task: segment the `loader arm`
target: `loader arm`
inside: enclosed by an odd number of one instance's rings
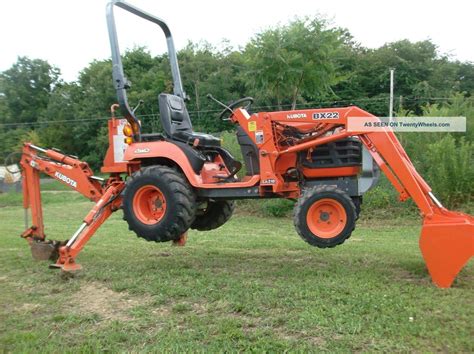
[[[233,113],[232,120],[240,124],[251,137],[257,135],[247,128],[255,124],[255,131],[261,131],[263,136],[272,136],[272,127],[275,123],[298,127],[302,127],[316,124],[329,134],[317,134],[304,139],[291,146],[279,146],[275,140],[269,137],[260,143],[260,159],[274,170],[277,160],[284,155],[297,153],[356,135],[365,146],[377,164],[398,192],[402,202],[411,197],[418,207],[423,218],[423,223],[419,245],[428,269],[433,280],[438,287],[449,287],[459,272],[474,254],[474,218],[466,214],[450,211],[443,207],[433,194],[430,187],[417,171],[391,128],[368,132],[348,131],[348,123],[350,119],[365,119],[379,123],[380,119],[357,107],[339,108],[257,113],[249,117],[242,109],[236,109]],[[271,179],[280,177],[265,171]],[[261,162],[261,170],[266,166]],[[254,141],[258,146],[258,142],[254,137]]]
[[[420,210],[423,220],[423,224],[419,244],[421,251],[429,272],[435,284],[440,287],[445,288],[450,287],[459,272],[474,254],[474,218],[466,214],[450,211],[443,207],[432,192],[430,187],[417,171],[391,128],[381,132],[374,132],[358,135],[381,169],[399,193],[402,201],[411,197]]]

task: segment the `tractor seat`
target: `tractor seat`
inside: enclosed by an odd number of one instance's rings
[[[209,134],[195,132],[191,131],[192,132],[180,131],[176,131],[172,138],[184,142],[186,142],[193,145],[197,138],[197,146],[208,147],[221,147],[221,141],[220,139]]]
[[[222,143],[220,139],[209,134],[194,132],[192,129],[192,124],[184,101],[181,97],[174,95],[161,93],[159,96],[159,107],[162,126],[166,136],[170,139],[190,144],[194,146],[210,148],[220,147]]]

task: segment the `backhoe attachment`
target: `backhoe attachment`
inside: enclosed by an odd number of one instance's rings
[[[80,269],[80,265],[76,263],[75,258],[95,232],[110,215],[120,207],[121,201],[120,194],[124,187],[124,183],[119,176],[113,174],[107,180],[94,176],[87,163],[80,161],[74,156],[66,155],[57,150],[41,148],[25,142],[21,161],[23,182],[23,200],[25,212],[25,224],[26,229],[21,236],[29,241],[32,251],[33,258],[40,260],[57,260],[51,267],[60,268],[66,271],[72,271]],[[63,241],[46,240],[44,228],[40,188],[40,173],[44,173],[77,191],[96,203],[84,219],[82,224],[69,240]],[[32,225],[28,224],[28,209],[31,209]]]
[[[120,208],[122,201],[121,195],[126,183],[121,179],[119,173],[112,173],[107,180],[94,176],[87,163],[80,161],[74,156],[66,155],[55,149],[45,149],[26,142],[24,145],[21,163],[22,169],[23,196],[25,213],[25,224],[26,230],[20,235],[29,242],[33,258],[39,260],[51,260],[56,262],[49,267],[62,269],[67,272],[79,270],[81,266],[76,262],[76,258],[89,240],[112,213]],[[96,203],[83,220],[83,222],[74,234],[68,240],[62,241],[47,240],[44,230],[40,188],[40,173],[44,173],[70,187]],[[177,246],[184,246],[187,239],[187,232],[172,243]],[[28,225],[28,209],[31,209],[32,225]]]

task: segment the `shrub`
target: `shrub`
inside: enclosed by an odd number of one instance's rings
[[[378,185],[367,193],[364,197],[363,202],[364,209],[370,210],[383,209],[389,208],[396,200],[396,196],[393,189],[391,190],[386,186],[382,186]]]
[[[473,152],[474,144],[462,138],[456,141],[452,135],[447,135],[439,141],[428,145],[425,157],[427,168],[425,176],[433,191],[447,207],[451,207],[471,201],[474,193],[474,156]]]
[[[268,216],[279,217],[283,217],[288,215],[292,212],[295,202],[291,200],[285,199],[271,199],[262,201],[261,206],[261,210],[264,215]]]

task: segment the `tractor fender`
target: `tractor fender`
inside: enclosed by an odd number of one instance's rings
[[[197,187],[202,184],[202,180],[199,174],[202,167],[205,161],[205,159],[191,147],[183,143],[178,144],[165,141],[155,141],[151,142],[140,142],[134,143],[127,147],[124,153],[124,160],[126,161],[141,160],[149,158],[163,158],[173,161],[183,172],[192,186]]]

